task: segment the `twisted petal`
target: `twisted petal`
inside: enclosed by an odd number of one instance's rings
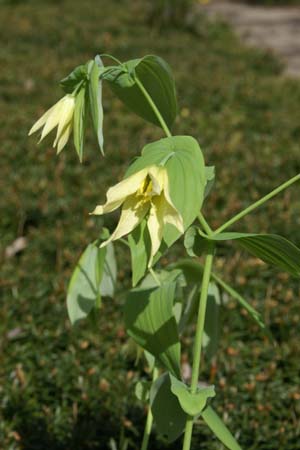
[[[51,111],[47,119],[41,135],[40,141],[44,139],[58,124],[60,119],[60,113],[62,106],[62,98],[52,109],[51,107]]]
[[[149,216],[147,224],[149,232],[151,239],[151,252],[149,262],[149,268],[152,264],[153,258],[159,249],[163,236],[164,226],[168,223],[174,226],[182,233],[184,232],[184,228],[183,221],[181,216],[174,206],[167,201],[165,197],[164,192],[159,196],[157,196],[152,199],[152,205]]]
[[[66,95],[62,100],[64,101],[62,101],[59,113],[59,120],[56,138],[56,142],[58,142],[63,134],[65,133],[65,129],[69,124],[72,120],[74,112],[75,104],[75,99],[73,95]]]
[[[53,145],[55,147],[57,144],[57,154],[59,154],[62,150],[66,144],[69,138],[72,131],[72,122],[68,124],[63,131],[63,132],[59,138],[59,140],[56,139]]]
[[[149,208],[149,204],[145,204],[144,202],[138,201],[135,196],[130,196],[124,203],[121,214],[119,222],[115,230],[108,240],[102,243],[101,246],[102,247],[106,245],[110,242],[118,239],[130,233],[142,221],[146,214]]]
[[[44,113],[40,119],[33,125],[28,134],[29,135],[33,134],[34,133],[40,129],[46,122],[51,113],[55,107],[57,105],[54,105]]]
[[[148,219],[147,224],[151,240],[151,250],[149,262],[149,266],[151,268],[154,255],[156,254],[160,247],[163,235],[164,223],[164,219],[161,213],[163,209],[162,205],[164,202],[163,195],[153,198],[149,216]]]
[[[100,215],[111,212],[118,208],[124,201],[127,197],[135,193],[139,188],[141,184],[145,178],[147,174],[147,169],[144,169],[126,178],[114,186],[107,190],[107,202],[103,205],[98,205],[92,213],[93,214]]]

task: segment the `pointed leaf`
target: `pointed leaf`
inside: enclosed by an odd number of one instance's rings
[[[212,431],[217,438],[230,450],[243,450],[238,443],[224,423],[212,408],[211,406],[207,406],[201,415],[208,426]]]
[[[101,68],[99,65],[99,60],[102,61],[98,56],[97,61],[92,61],[89,66],[89,98],[92,120],[94,128],[97,138],[99,146],[101,150],[102,154],[104,154],[103,145],[104,141],[103,136],[103,118],[102,95],[102,81],[99,77],[101,72]]]
[[[85,87],[82,87],[76,96],[75,104],[73,128],[74,143],[80,162],[82,162],[83,154],[84,135],[85,129],[85,121],[86,109],[85,100],[86,94]]]
[[[131,255],[132,281],[133,287],[137,286],[136,285],[146,273],[150,256],[151,248],[151,243],[146,220],[143,220],[139,226],[128,236],[128,241],[130,249]]]
[[[103,74],[103,78],[107,80],[112,90],[128,108],[146,120],[160,127],[161,125],[148,101],[135,81],[136,76],[143,85],[145,89],[152,99],[168,126],[172,125],[177,114],[177,103],[175,85],[172,73],[170,67],[162,58],[152,55],[148,55],[141,59],[137,59],[131,60]]]
[[[88,245],[79,260],[72,275],[68,288],[67,299],[67,307],[70,320],[74,324],[81,319],[86,318],[94,307],[100,306],[101,300],[101,295],[106,296],[113,296],[113,291],[112,286],[114,286],[116,279],[115,261],[114,260],[112,244],[105,248],[100,249],[96,243],[93,243]]]
[[[187,417],[181,407],[177,397],[172,392],[170,378],[168,373],[163,373],[152,385],[150,392],[150,403],[155,425],[159,434],[163,435],[167,440],[168,442],[172,442],[178,438],[184,431]]]
[[[180,345],[176,321],[173,312],[173,305],[175,293],[176,282],[165,282],[161,286],[154,288],[137,288],[130,291],[125,303],[124,311],[126,328],[129,335],[141,346],[150,353],[168,369],[172,373],[180,378]]]
[[[106,256],[104,262],[102,275],[100,289],[102,297],[108,297],[113,298],[115,293],[116,284],[117,276],[117,267],[114,249],[113,244],[109,244],[106,248]]]
[[[72,93],[81,82],[87,79],[87,65],[85,64],[86,65],[81,65],[76,67],[69,75],[60,81],[60,85],[66,93]]]
[[[190,416],[194,417],[199,415],[205,407],[207,402],[207,399],[215,396],[215,390],[214,386],[200,387],[198,388],[196,393],[192,393],[187,385],[170,374],[171,390],[178,399],[181,406],[184,412]]]
[[[238,244],[255,256],[267,263],[275,266],[282,270],[284,270],[296,277],[300,277],[300,249],[291,242],[279,235],[267,234],[237,233],[238,232],[228,232],[211,235],[206,238],[199,235],[199,234],[195,236],[195,243],[192,251],[197,255],[201,253],[206,240],[223,241],[232,240],[237,241]]]

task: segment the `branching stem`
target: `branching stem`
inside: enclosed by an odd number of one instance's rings
[[[251,212],[255,209],[259,207],[272,198],[294,183],[300,180],[300,173],[279,186],[268,194],[257,201],[233,217],[212,233],[214,234],[218,234],[225,230]]]

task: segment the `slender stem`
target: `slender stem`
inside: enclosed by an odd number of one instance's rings
[[[149,405],[147,416],[144,432],[143,439],[142,443],[141,450],[147,450],[150,436],[153,422],[153,418],[150,406]],[[158,375],[158,369],[155,367],[154,367],[152,375],[152,380],[153,382],[157,379]]]
[[[239,220],[251,212],[255,209],[263,204],[272,198],[291,185],[297,181],[300,180],[300,174],[298,174],[281,185],[262,198],[243,210],[225,223],[216,230],[215,229],[214,234],[217,234],[221,232],[226,229]]]
[[[213,231],[206,220],[201,211],[200,212],[197,217],[205,232],[209,235],[210,235],[214,232]]]
[[[135,81],[149,103],[152,109],[160,123],[162,128],[167,136],[167,137],[171,137],[172,135],[166,123],[160,113],[157,107],[153,101],[151,97],[139,79],[135,76]]]
[[[109,54],[103,53],[98,56],[103,57],[105,57],[109,58],[115,62],[116,62],[120,65],[123,65],[123,63],[115,57]]]
[[[195,393],[197,390],[200,369],[201,355],[202,343],[205,320],[209,284],[211,276],[212,265],[214,252],[214,248],[213,244],[207,253],[205,261],[203,273],[198,313],[196,333],[194,345],[192,375],[191,385],[190,389],[191,393]],[[182,450],[190,450],[193,427],[193,417],[188,417],[187,419]]]
[[[152,267],[150,269],[149,267],[149,272],[150,272],[153,278],[159,287],[161,284],[161,283],[155,272]]]

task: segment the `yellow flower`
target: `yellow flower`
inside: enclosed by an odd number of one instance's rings
[[[53,106],[47,111],[44,114],[33,126],[29,132],[29,136],[34,133],[43,127],[40,141],[43,139],[57,126],[57,132],[53,147],[57,147],[57,153],[60,153],[66,144],[69,138],[72,131],[74,111],[75,107],[75,98],[73,94],[67,94],[62,98]]]
[[[149,263],[149,267],[151,267],[154,256],[159,249],[163,236],[164,226],[168,223],[174,225],[179,231],[183,233],[184,229],[182,217],[175,207],[170,197],[169,189],[168,176],[166,169],[161,166],[150,166],[134,174],[125,179],[107,191],[107,200],[105,204],[97,206],[92,214],[100,215],[114,211],[123,204],[122,210],[119,222],[115,230],[108,240],[101,244],[101,247],[128,234],[147,216],[147,225],[151,240],[151,251]]]

